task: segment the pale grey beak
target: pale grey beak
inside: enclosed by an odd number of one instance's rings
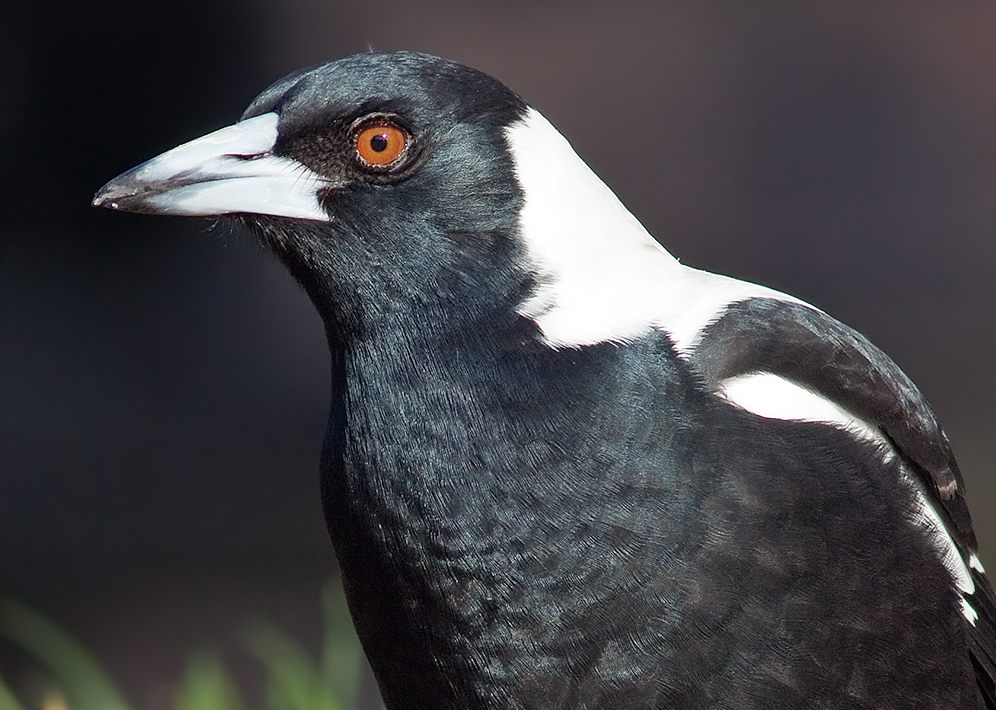
[[[93,205],[122,211],[174,215],[208,216],[235,213],[252,213],[324,221],[331,219],[318,201],[318,192],[329,185],[322,177],[297,161],[272,154],[277,135],[278,114],[267,113],[221,129],[172,149],[111,180],[94,196]]]

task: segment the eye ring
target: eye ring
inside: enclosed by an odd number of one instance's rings
[[[353,148],[356,160],[360,167],[368,171],[379,173],[389,171],[402,163],[410,151],[413,140],[410,133],[392,121],[384,117],[379,117],[360,125],[353,133]]]

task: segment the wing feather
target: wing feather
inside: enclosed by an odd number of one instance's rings
[[[729,305],[719,317],[704,327],[689,360],[708,386],[719,392],[725,381],[753,373],[771,373],[827,398],[879,430],[919,480],[928,504],[937,512],[969,571],[975,588],[965,598],[978,617],[972,622],[966,616],[966,629],[980,693],[987,708],[996,709],[996,597],[980,566],[970,563],[978,547],[965,497],[965,485],[948,439],[929,404],[908,376],[884,353],[856,331],[820,311],[799,303],[766,298],[752,298]]]

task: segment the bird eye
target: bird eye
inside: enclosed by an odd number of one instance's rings
[[[391,167],[403,157],[409,146],[410,138],[407,132],[392,124],[384,123],[364,127],[355,134],[355,148],[358,161],[365,167],[373,169],[382,169]]]

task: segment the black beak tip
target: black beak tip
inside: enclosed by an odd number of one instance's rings
[[[96,193],[91,202],[91,207],[102,207],[115,210],[119,209],[118,203],[110,198],[103,189]]]
[[[100,188],[95,194],[91,202],[91,206],[96,207],[103,207],[118,210],[119,206],[118,200],[129,192],[128,190],[123,190],[119,178],[115,178]]]
[[[141,211],[144,201],[143,199],[149,191],[148,187],[130,178],[133,171],[129,172],[115,178],[99,189],[94,196],[91,202],[91,206],[105,208],[118,211]]]

